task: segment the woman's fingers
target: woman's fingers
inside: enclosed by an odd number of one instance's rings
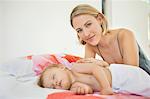
[[[84,58],[86,59],[81,59],[76,62],[79,63],[94,63],[100,66],[104,67],[108,67],[110,65],[108,63],[102,60],[98,60],[94,58]]]
[[[90,62],[98,61],[96,59],[92,58],[85,58],[83,59],[81,59],[75,62],[79,63]]]

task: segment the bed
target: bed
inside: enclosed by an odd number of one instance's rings
[[[0,64],[0,99],[46,99],[47,95],[51,93],[59,92],[66,91],[64,90],[41,88],[36,84],[38,78],[32,70],[32,65],[33,67],[32,61],[24,59],[25,58],[17,58],[19,59],[15,59],[6,63]]]
[[[114,95],[101,95],[97,93],[93,94],[83,95],[76,95],[67,90],[52,89],[46,88],[41,88],[37,85],[37,81],[39,76],[35,75],[35,73],[33,70],[33,64],[32,60],[27,59],[23,58],[18,58],[2,64],[0,64],[0,99],[148,99],[148,97],[141,96],[130,94],[131,95],[119,93]]]

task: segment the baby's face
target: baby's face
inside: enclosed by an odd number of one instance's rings
[[[71,85],[71,81],[70,77],[65,69],[59,68],[57,67],[55,68],[56,67],[49,69],[46,71],[45,72],[43,75],[43,86],[47,88],[60,89],[69,89]]]

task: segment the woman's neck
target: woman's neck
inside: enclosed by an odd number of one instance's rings
[[[100,40],[98,44],[96,45],[103,48],[107,47],[106,48],[109,46],[109,39],[108,35],[103,35]]]
[[[109,48],[112,43],[113,43],[114,33],[110,31],[104,35],[102,35],[100,40],[98,44],[96,45],[99,46],[101,48]]]

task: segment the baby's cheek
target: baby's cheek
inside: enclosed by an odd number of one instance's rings
[[[46,83],[43,84],[44,88],[48,88],[49,87],[48,84],[44,84]]]
[[[71,85],[69,82],[64,82],[62,88],[65,89],[70,89]]]
[[[53,88],[52,84],[51,84],[47,82],[42,84],[44,85],[43,86],[46,88]]]

